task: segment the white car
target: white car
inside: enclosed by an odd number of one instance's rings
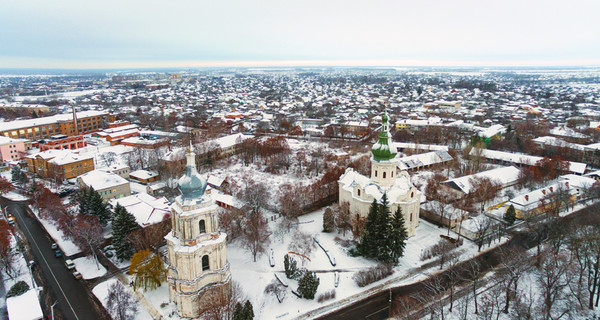
[[[66,259],[68,260],[65,260],[65,264],[68,269],[71,270],[75,268],[74,262],[70,259]]]

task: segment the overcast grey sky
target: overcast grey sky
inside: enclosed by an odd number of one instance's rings
[[[269,0],[261,1],[226,0],[196,1],[170,0],[109,0],[97,1],[75,0],[0,0],[0,67],[69,68],[174,67],[222,65],[552,65],[600,65],[600,1],[512,0],[494,1],[476,0],[382,0],[360,1]]]

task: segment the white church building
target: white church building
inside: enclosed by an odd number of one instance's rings
[[[371,169],[371,176],[367,177],[348,167],[339,180],[339,203],[348,202],[354,221],[360,220],[366,220],[370,207],[374,199],[379,202],[385,193],[389,199],[390,211],[392,215],[400,207],[404,215],[406,229],[409,236],[414,235],[419,222],[421,192],[413,185],[407,172],[398,170],[397,150],[393,144],[389,130],[388,117],[386,113],[382,117],[382,129],[378,137],[378,141],[372,146]]]
[[[180,317],[193,318],[199,317],[207,303],[211,301],[214,294],[230,294],[231,287],[230,283],[231,277],[229,264],[227,260],[226,243],[226,234],[219,231],[217,207],[211,195],[204,192],[207,186],[207,180],[197,172],[194,153],[189,151],[187,155],[187,164],[185,173],[178,181],[178,187],[181,195],[177,197],[171,208],[172,231],[165,236],[168,248],[168,279],[170,300],[176,304]]]

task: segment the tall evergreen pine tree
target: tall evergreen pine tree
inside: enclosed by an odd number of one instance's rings
[[[376,223],[377,234],[376,238],[377,247],[376,245],[377,253],[374,259],[384,262],[390,262],[392,259],[393,234],[392,222],[388,199],[385,192],[381,199],[381,204],[379,204],[379,208]]]
[[[371,205],[362,233],[361,241],[359,244],[358,248],[360,255],[370,258],[374,258],[376,255],[377,245],[377,223],[379,207],[376,200],[374,199]]]
[[[111,217],[110,211],[107,203],[102,197],[99,193],[92,188],[84,188],[79,192],[78,199],[80,207],[79,208],[79,213],[85,215],[91,215],[96,216],[103,225],[107,223]]]
[[[516,218],[516,211],[513,205],[511,204],[504,214],[504,219],[511,225],[515,222]]]
[[[392,252],[392,262],[397,263],[399,258],[403,256],[406,243],[406,239],[408,238],[408,234],[405,226],[405,222],[403,212],[399,206],[396,211],[392,220],[393,233]]]
[[[112,220],[112,226],[113,234],[112,243],[115,248],[117,258],[123,260],[131,258],[134,252],[131,242],[127,239],[127,235],[132,231],[141,227],[136,222],[134,217],[121,205],[117,204]]]

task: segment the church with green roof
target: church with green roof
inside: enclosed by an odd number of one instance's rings
[[[389,117],[385,112],[381,118],[381,130],[378,135],[378,139],[371,148],[371,172],[369,177],[363,175],[348,167],[345,172],[338,180],[339,190],[339,203],[347,202],[353,215],[352,219],[356,227],[361,224],[356,222],[366,219],[370,206],[374,199],[379,202],[385,193],[388,197],[392,214],[400,206],[405,218],[407,232],[410,236],[414,235],[419,222],[421,193],[412,183],[408,172],[398,169],[397,150],[392,140],[389,130]]]

